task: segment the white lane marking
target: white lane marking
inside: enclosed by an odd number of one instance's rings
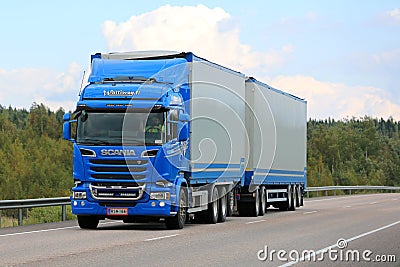
[[[353,206],[346,206],[343,208],[351,208]]]
[[[375,202],[377,201],[369,203],[371,205],[379,203],[380,202]]]
[[[251,224],[263,222],[266,220],[260,220],[256,221],[247,222],[244,224]]]
[[[347,243],[363,237],[377,232],[385,229],[389,228],[398,224],[400,224],[400,220],[395,222],[376,229],[372,230],[356,236],[350,238],[345,240],[346,242]],[[308,254],[307,255],[306,257],[302,257],[297,261],[292,261],[282,265],[280,265],[280,267],[284,267],[291,266],[300,262],[302,262],[308,260],[309,260],[312,255]],[[315,252],[315,255],[318,255],[322,253],[326,253],[327,251],[336,247],[338,247],[338,245],[337,243],[332,245],[321,249]]]
[[[39,233],[49,232],[54,231],[62,230],[75,228],[79,228],[79,226],[68,226],[70,227],[65,227],[57,228],[47,229],[31,231],[22,232],[6,234],[0,235],[0,237],[14,236],[30,234]],[[103,224],[101,225],[107,224],[111,224],[116,223],[118,222],[101,222],[98,224]]]
[[[58,228],[48,229],[32,231],[23,232],[7,234],[0,235],[0,237],[13,236],[29,234],[38,233],[54,231],[62,230],[67,229],[76,228],[79,226],[69,226],[71,227],[66,227]]]
[[[173,234],[175,235],[171,235],[158,237],[147,239],[143,240],[145,241],[148,242],[146,241],[151,241],[163,239],[168,238],[174,237],[180,235],[178,234]]]
[[[303,212],[303,214],[310,214],[318,212],[319,211],[314,210],[314,211]]]
[[[394,201],[399,200],[397,198],[393,198],[395,199],[391,199]]]

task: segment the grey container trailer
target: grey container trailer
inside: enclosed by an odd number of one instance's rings
[[[239,213],[245,215],[263,215],[269,206],[273,206],[282,210],[293,210],[303,204],[303,194],[306,187],[306,139],[307,101],[271,87],[253,78],[246,78],[245,93],[246,103],[245,122],[249,141],[248,160],[245,176],[237,190],[237,202]]]

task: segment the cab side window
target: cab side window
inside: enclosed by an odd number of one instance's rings
[[[171,109],[169,113],[169,133],[168,131],[169,140],[172,140],[177,138],[178,132],[179,111],[178,109]]]

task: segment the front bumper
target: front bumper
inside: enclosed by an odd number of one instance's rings
[[[173,216],[177,213],[172,211],[171,206],[171,202],[168,200],[155,200],[151,199],[146,202],[137,202],[130,206],[122,205],[118,205],[118,203],[103,204],[96,202],[91,202],[86,199],[75,199],[71,198],[72,213],[76,215],[95,215],[107,217],[107,208],[128,208],[128,216],[153,216],[166,217]]]

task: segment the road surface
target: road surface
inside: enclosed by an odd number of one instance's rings
[[[118,221],[103,220],[97,230],[83,230],[78,227],[76,221],[71,221],[0,229],[0,266],[281,266],[400,266],[400,193],[329,197],[305,200],[305,206],[294,211],[282,212],[271,210],[263,217],[229,217],[226,222],[214,225],[202,224],[186,224],[184,230],[166,230],[163,223],[141,224],[124,224]]]

